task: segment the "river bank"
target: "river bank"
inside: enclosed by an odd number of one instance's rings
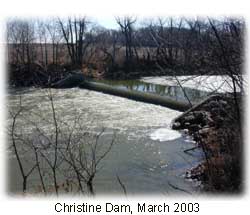
[[[178,130],[186,129],[196,142],[198,145],[185,151],[187,153],[192,154],[197,148],[201,148],[204,153],[204,161],[196,167],[191,169],[187,173],[186,177],[188,178],[201,180],[205,191],[214,192],[228,192],[233,193],[242,191],[242,147],[241,116],[237,115],[240,108],[240,113],[242,116],[242,103],[238,101],[239,106],[235,106],[235,100],[232,94],[227,94],[213,97],[195,108],[183,114],[175,119],[172,128]]]
[[[160,117],[158,121],[163,121],[167,119],[168,123],[164,122],[164,126],[159,126],[147,119],[148,112],[158,109],[158,106],[132,101],[118,97],[100,93],[96,93],[77,88],[70,88],[75,86],[75,76],[78,84],[82,82],[84,76],[79,74],[75,75],[71,72],[68,76],[58,80],[55,85],[59,88],[51,90],[56,93],[54,98],[60,102],[58,104],[63,111],[59,116],[64,115],[66,111],[70,120],[72,118],[70,108],[74,103],[80,113],[82,108],[86,111],[86,105],[90,111],[92,108],[95,112],[89,112],[88,120],[84,121],[84,125],[89,121],[92,123],[86,127],[100,130],[103,127],[108,128],[110,134],[118,128],[113,128],[114,123],[113,118],[117,117],[116,122],[123,122],[118,127],[119,132],[125,129],[125,136],[121,132],[119,135],[122,140],[127,143],[126,147],[128,151],[135,147],[130,140],[132,121],[127,122],[128,113],[122,118],[120,112],[123,107],[125,112],[134,113],[131,118],[137,117],[136,126],[138,126],[138,119],[150,124],[145,127],[145,123],[137,128],[140,133],[136,132],[134,138],[139,142],[146,137],[146,144],[150,144],[162,148],[158,153],[154,151],[156,157],[152,158],[158,160],[157,156],[162,155],[169,156],[169,143],[174,141],[175,153],[185,158],[185,162],[196,149],[204,151],[205,157],[203,161],[199,160],[200,152],[197,158],[190,158],[200,162],[189,162],[185,165],[181,163],[181,175],[186,174],[186,178],[194,180],[195,179],[202,181],[204,190],[209,191],[221,191],[234,192],[240,189],[241,183],[241,170],[242,166],[240,161],[241,155],[241,150],[239,146],[241,141],[237,132],[238,127],[237,114],[232,96],[219,95],[214,97],[197,108],[183,114],[169,109],[164,109],[171,112],[171,116]],[[145,83],[142,81],[149,82],[152,76],[141,81],[135,80],[134,84],[128,86],[124,83],[107,82],[108,85],[119,84],[115,87],[142,91],[147,90],[151,93],[158,93],[162,96],[170,96],[175,99],[186,102],[186,95],[194,101],[210,94],[202,91],[190,89],[190,84],[183,88],[176,86],[176,83],[171,83],[172,86],[164,86],[157,90],[160,85],[156,84]],[[191,140],[190,144],[186,143],[185,136],[180,135],[180,132],[176,137],[170,128],[169,119],[170,121],[175,117],[177,117],[173,126],[174,129],[180,130],[187,129],[197,144],[197,147]],[[173,184],[172,180],[165,179],[164,186],[169,187],[175,187],[186,190],[190,193],[191,188],[184,183]],[[36,88],[33,93],[29,93],[32,102],[37,103],[35,95],[39,98],[46,96],[38,92],[46,92],[46,88],[42,89]],[[155,168],[163,181],[163,174],[170,172],[169,168],[165,171],[161,169],[168,166],[167,163]],[[135,114],[134,108],[141,105],[146,106],[152,106],[149,111],[141,112],[142,106]],[[175,171],[180,162],[173,157],[170,157],[173,159],[171,168]],[[129,176],[125,173],[126,182],[136,190],[136,184],[129,182]],[[101,120],[104,114],[109,120],[105,126],[102,125]],[[101,186],[100,190],[107,186],[104,182],[100,182]],[[85,99],[82,101],[84,92],[88,92]],[[159,82],[160,78],[168,79],[164,77],[154,78]],[[152,166],[147,169],[152,172],[154,169]],[[99,102],[103,102],[102,107],[98,107]],[[96,120],[96,124],[93,128],[93,119]],[[114,107],[114,113],[110,112],[112,107]],[[160,114],[156,111],[154,118]],[[111,172],[108,177],[117,173]],[[192,77],[185,77],[190,81]],[[131,109],[127,109],[131,102]],[[69,88],[64,86],[69,83]],[[219,82],[215,86],[221,86]],[[139,133],[146,135],[142,137]],[[182,93],[185,88],[185,94]],[[223,76],[220,80],[224,80]],[[120,102],[113,104],[119,100]],[[104,108],[103,104],[107,104]],[[181,114],[181,118],[177,116]],[[128,139],[125,138],[126,134]]]

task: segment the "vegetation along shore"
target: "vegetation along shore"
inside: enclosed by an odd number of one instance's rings
[[[91,17],[82,16],[61,18],[29,19],[9,18],[6,23],[6,51],[8,86],[8,105],[9,115],[7,124],[11,182],[10,189],[24,193],[30,192],[55,193],[67,192],[93,195],[104,192],[121,192],[126,195],[135,192],[175,192],[196,193],[197,189],[190,181],[200,181],[201,185],[198,192],[237,193],[243,190],[243,160],[244,145],[243,135],[244,104],[246,85],[246,77],[243,70],[245,22],[241,17],[207,18],[169,17],[142,19],[133,16],[115,17],[116,25],[112,30],[95,22]],[[186,136],[191,136],[193,141],[186,143]],[[202,160],[197,159],[201,154]]]

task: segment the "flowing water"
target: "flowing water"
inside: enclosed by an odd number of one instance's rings
[[[119,177],[129,194],[136,194],[143,193],[150,194],[154,193],[166,195],[170,193],[194,193],[198,191],[197,183],[185,179],[186,170],[198,164],[202,158],[202,153],[199,151],[194,151],[192,156],[183,151],[194,146],[194,142],[186,134],[176,131],[170,129],[170,122],[181,113],[164,107],[134,101],[127,99],[87,90],[76,88],[70,89],[53,89],[52,91],[56,113],[56,117],[60,119],[60,122],[67,122],[67,127],[72,127],[77,115],[82,117],[80,121],[82,131],[92,134],[103,132],[99,140],[102,146],[108,145],[115,136],[115,143],[109,153],[100,164],[99,169],[94,180],[94,189],[97,194],[103,193],[107,194],[118,193],[123,193],[122,188],[116,176],[120,176]],[[20,103],[20,94],[22,98],[21,101],[24,108],[23,112],[17,121],[16,130],[17,133],[27,134],[31,138],[36,136],[37,126],[49,135],[53,135],[53,122],[51,125],[51,119],[53,119],[50,100],[48,98],[48,90],[42,89],[27,88],[20,90],[10,90],[8,96],[8,108],[11,112],[16,111]],[[20,179],[20,172],[17,165],[15,156],[10,148],[8,155],[9,183],[10,192],[17,192],[22,190],[22,182]],[[23,159],[25,162],[26,168],[30,167],[34,159],[30,150],[23,150]],[[36,183],[38,183],[38,178],[37,171],[34,171],[29,179],[29,189],[36,190]],[[150,86],[147,88],[158,92],[158,88]],[[162,92],[168,92],[165,87]],[[10,116],[7,122],[11,123]],[[198,95],[196,99],[201,99]]]

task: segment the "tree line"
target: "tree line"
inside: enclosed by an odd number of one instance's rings
[[[78,17],[39,19],[12,19],[8,20],[7,25],[8,62],[10,73],[23,73],[23,80],[29,76],[34,76],[35,71],[39,71],[39,77],[44,76],[44,80],[48,76],[58,75],[63,76],[63,71],[73,69],[81,69],[85,74],[96,77],[106,77],[115,79],[132,78],[149,75],[157,75],[162,74],[166,75],[211,74],[225,74],[229,73],[240,74],[243,61],[244,30],[245,24],[243,18],[223,18],[219,19],[209,18],[187,18],[183,17],[179,18],[170,17],[141,20],[135,17],[129,16],[115,18],[117,25],[117,29],[107,29],[87,17]]]
[[[244,76],[242,76],[242,69],[244,58],[244,38],[245,24],[243,18],[226,18],[220,19],[208,18],[177,18],[171,17],[143,20],[130,16],[116,17],[117,29],[107,29],[87,17],[77,17],[41,19],[10,19],[7,23],[7,59],[10,84],[16,86],[25,86],[36,85],[48,86],[52,83],[65,77],[69,71],[76,69],[80,70],[87,76],[99,78],[111,78],[115,79],[136,78],[143,76],[162,75],[174,76],[178,83],[178,75],[228,75],[233,88],[233,104],[236,112],[232,117],[236,117],[239,136],[242,131],[241,125],[242,111],[241,98],[238,94],[238,88],[242,96],[244,89]],[[38,137],[36,142],[23,132],[17,131],[21,126],[17,123],[26,111],[20,98],[20,103],[16,111],[10,111],[12,123],[9,129],[9,135],[12,147],[16,156],[23,182],[22,188],[24,193],[28,191],[28,180],[34,172],[38,172],[42,192],[50,194],[51,183],[45,180],[47,176],[53,183],[53,190],[57,195],[63,188],[67,193],[73,181],[78,192],[94,194],[93,180],[101,162],[110,151],[115,140],[113,136],[106,148],[102,149],[98,141],[103,132],[91,137],[86,133],[82,134],[83,128],[80,116],[76,116],[73,127],[60,119],[55,109],[52,91],[48,88],[47,98],[50,100],[51,114],[50,122],[54,135],[51,136],[39,128],[36,122],[31,122]],[[24,168],[25,164],[21,158],[22,152],[27,147],[33,152],[32,156],[35,163],[29,169]],[[118,182],[126,194],[126,189],[117,175]],[[64,180],[59,182],[60,175],[65,173]],[[67,171],[61,171],[62,163],[64,167]],[[48,149],[52,153],[52,157],[47,153]]]

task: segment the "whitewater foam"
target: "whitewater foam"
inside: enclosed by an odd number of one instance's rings
[[[154,131],[154,132],[150,134],[150,138],[153,140],[159,140],[160,142],[173,140],[176,139],[180,138],[182,136],[180,132],[170,129],[166,128],[161,128]]]

